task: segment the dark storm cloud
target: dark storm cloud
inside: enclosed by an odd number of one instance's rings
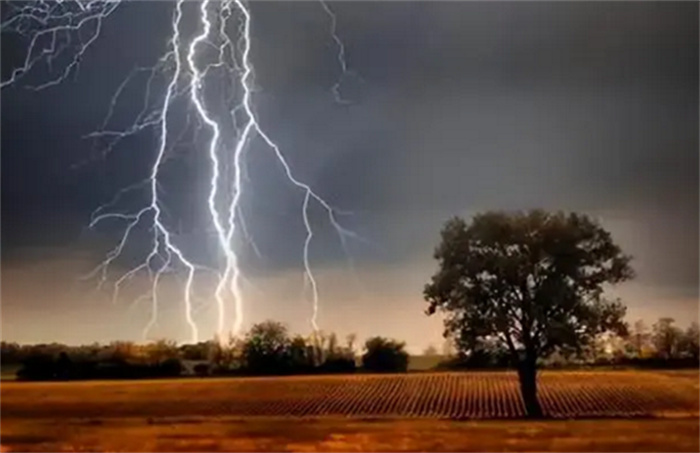
[[[352,75],[342,78],[341,92],[353,102],[349,105],[335,105],[330,89],[340,75],[328,17],[317,2],[252,2],[256,105],[262,124],[286,152],[293,171],[336,206],[353,214],[339,218],[374,243],[349,242],[356,267],[400,275],[403,266],[413,269],[387,290],[387,304],[399,304],[399,287],[410,287],[417,298],[432,266],[430,257],[441,223],[453,214],[468,215],[480,210],[540,207],[583,210],[601,218],[636,261],[640,284],[697,303],[698,269],[698,4],[689,2],[526,2],[332,2]],[[154,137],[146,134],[131,141],[112,158],[71,171],[71,164],[90,155],[90,143],[79,138],[99,125],[113,91],[134,66],[151,64],[166,48],[171,2],[135,2],[118,11],[105,25],[103,35],[85,57],[77,81],[40,93],[12,89],[2,92],[2,230],[3,264],[24,258],[20,246],[89,250],[96,257],[110,248],[118,230],[87,234],[83,229],[91,211],[118,189],[143,177],[153,157]],[[249,276],[262,278],[300,269],[304,229],[299,212],[303,194],[288,183],[270,151],[258,142],[248,150],[249,184],[243,197],[247,223],[263,256],[259,259],[248,246],[243,252]],[[165,187],[173,218],[185,217],[176,239],[202,263],[213,264],[215,256],[204,204],[197,201],[207,191],[205,149],[195,146],[182,149],[183,158],[172,165],[172,188]],[[313,266],[320,271],[345,269],[344,252],[320,209],[314,208],[311,216],[318,226],[312,247]],[[113,120],[124,126],[141,105],[142,80],[127,93]],[[190,37],[196,28],[187,22],[183,34]],[[328,287],[324,296],[333,304],[334,291]],[[134,255],[148,236],[144,235],[134,247]]]
[[[83,139],[84,135],[95,130],[106,113],[110,98],[123,79],[133,67],[150,65],[163,50],[153,47],[136,45],[137,42],[150,42],[153,33],[167,33],[168,7],[157,2],[140,2],[133,11],[119,10],[104,25],[100,40],[86,52],[77,77],[70,77],[62,86],[37,92],[20,87],[4,89],[2,95],[2,166],[3,170],[2,193],[2,248],[5,253],[15,247],[42,244],[48,246],[75,245],[92,210],[113,195],[114,190],[132,182],[134,170],[152,159],[148,152],[131,155],[131,171],[114,178],[115,168],[109,168],[97,160],[91,166],[73,167],[90,158],[93,143]],[[26,44],[12,39],[2,39],[3,77],[23,58]],[[43,82],[47,74],[40,70],[35,74],[30,74],[25,81],[29,85]],[[134,95],[132,105],[136,106],[140,96]],[[122,118],[120,128],[126,125],[126,117]],[[148,140],[140,146],[152,146]],[[158,40],[159,47],[165,40]],[[129,14],[140,10],[141,14]]]
[[[698,58],[696,4],[622,3],[413,3],[400,5],[379,2],[361,5],[334,3],[351,68],[357,69],[366,82],[360,84],[361,102],[330,116],[330,107],[323,108],[317,81],[328,78],[328,55],[303,44],[324,38],[317,28],[290,28],[286,14],[274,15],[276,5],[260,4],[257,11],[270,14],[264,29],[284,28],[284,39],[257,54],[259,68],[273,67],[277,57],[291,62],[283,73],[261,70],[261,82],[276,103],[277,118],[269,122],[311,175],[319,179],[326,194],[358,194],[338,200],[373,211],[374,232],[402,256],[414,253],[408,245],[434,240],[438,221],[453,213],[494,207],[509,209],[538,206],[614,213],[653,228],[653,262],[671,264],[657,266],[647,278],[697,287],[697,271],[698,118],[697,105]],[[320,176],[314,176],[319,161],[344,163],[319,167]],[[298,8],[306,15],[314,15],[312,4]],[[671,253],[679,244],[686,244],[686,252]],[[292,85],[297,91],[293,96],[282,95]]]

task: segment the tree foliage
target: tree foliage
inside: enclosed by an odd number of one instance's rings
[[[266,321],[252,327],[242,344],[242,351],[243,371],[250,374],[273,374],[324,373],[355,372],[355,359],[352,350],[348,347],[340,345],[335,334],[326,335],[322,332],[315,332],[308,340],[300,336],[290,337],[287,328],[281,323],[270,321]]]
[[[697,322],[693,322],[685,331],[676,326],[673,318],[665,317],[659,319],[652,327],[651,341],[653,344],[655,352],[657,358],[665,360],[680,359],[691,359],[697,362],[700,355],[700,330]]]
[[[257,374],[277,374],[284,373],[289,365],[289,355],[291,343],[287,329],[283,324],[272,321],[266,321],[253,326],[246,336],[244,341],[242,353],[244,365],[246,369]]]
[[[472,350],[485,340],[497,342],[509,350],[512,362],[520,370],[521,390],[531,415],[538,415],[535,374],[537,359],[547,356],[556,350],[570,349],[580,351],[602,332],[609,331],[626,334],[626,326],[623,320],[626,308],[618,301],[604,299],[604,287],[622,282],[633,277],[630,260],[612,240],[611,235],[588,216],[577,214],[551,213],[536,210],[525,213],[490,212],[478,215],[469,223],[460,218],[448,220],[441,233],[441,241],[433,254],[440,267],[424,291],[429,315],[439,312],[446,314],[445,333],[453,336],[460,351]]]
[[[700,327],[697,322],[692,322],[686,331],[684,336],[682,342],[681,350],[696,363],[697,363],[700,358]]]
[[[403,372],[407,371],[409,354],[405,351],[405,343],[381,337],[372,337],[365,342],[365,351],[362,357],[362,365],[365,370],[375,372]]]
[[[648,357],[653,347],[651,341],[651,335],[646,325],[643,320],[637,320],[628,336],[629,350],[630,355],[639,358]]]
[[[675,321],[673,318],[665,317],[659,319],[652,327],[652,339],[657,355],[664,359],[670,359],[678,356],[680,352],[680,348],[683,334],[682,330],[675,326]]]

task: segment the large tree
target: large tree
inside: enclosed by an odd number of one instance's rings
[[[429,304],[427,312],[430,316],[438,311],[446,314],[445,335],[454,336],[458,348],[467,352],[486,339],[499,342],[509,351],[512,363],[518,370],[521,392],[529,417],[540,417],[542,413],[537,396],[537,361],[557,350],[580,351],[602,332],[626,333],[625,308],[618,300],[610,301],[603,297],[604,285],[618,283],[633,277],[630,260],[612,240],[611,235],[592,219],[580,214],[550,213],[536,210],[525,213],[489,212],[475,216],[469,224],[461,218],[453,218],[446,223],[441,233],[441,242],[433,254],[439,263],[439,269],[425,289],[424,295]]]

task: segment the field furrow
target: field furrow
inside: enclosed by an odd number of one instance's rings
[[[6,383],[0,387],[3,417],[17,417],[61,414],[68,417],[183,416],[297,417],[414,418],[490,419],[523,417],[525,411],[516,374],[501,372],[437,373],[390,375],[364,375],[264,378],[168,380],[139,382]],[[539,378],[539,398],[545,415],[554,418],[665,416],[696,414],[700,411],[696,383],[692,380],[649,372],[616,371],[564,372],[544,371]],[[27,404],[27,400],[36,402],[42,409]]]

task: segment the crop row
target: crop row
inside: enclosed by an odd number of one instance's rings
[[[396,375],[368,375],[271,378],[174,380],[170,381],[32,384],[8,384],[1,387],[3,416],[47,416],[58,413],[74,417],[252,416],[324,417],[329,416],[371,418],[380,417],[405,418],[518,418],[525,414],[517,377],[514,373],[490,372],[476,373],[435,373]],[[646,416],[672,413],[695,414],[700,410],[697,389],[691,380],[677,379],[657,373],[635,372],[543,372],[539,380],[539,398],[545,415],[558,418],[592,417],[596,416],[621,417]],[[27,401],[42,402],[40,412]]]
[[[515,376],[499,373],[431,374],[408,376],[393,376],[351,377],[344,379],[297,381],[292,384],[281,381],[261,381],[238,384],[241,396],[222,403],[226,405],[225,412],[236,415],[265,416],[298,416],[405,417],[454,418],[515,418],[524,416],[524,407]],[[559,418],[599,416],[646,416],[668,412],[695,412],[699,409],[696,394],[680,391],[668,380],[661,378],[643,379],[621,375],[604,376],[571,373],[562,375],[543,376],[540,380],[539,398],[546,415]]]

